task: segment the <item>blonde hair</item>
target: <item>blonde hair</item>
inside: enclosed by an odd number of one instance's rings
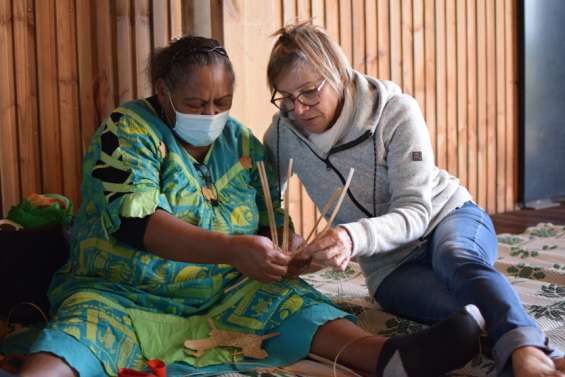
[[[275,32],[272,36],[279,36],[270,54],[267,70],[267,78],[269,87],[272,91],[276,89],[275,82],[290,70],[306,63],[317,69],[330,86],[341,95],[352,77],[352,67],[340,46],[329,37],[320,27],[313,25],[311,21],[301,23],[288,25]]]

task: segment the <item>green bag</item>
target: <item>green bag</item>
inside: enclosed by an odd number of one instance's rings
[[[70,200],[63,195],[53,194],[31,194],[19,204],[11,208],[8,214],[7,218],[12,221],[21,225],[26,229],[38,229],[54,225],[68,225],[71,223],[73,214],[73,206]]]

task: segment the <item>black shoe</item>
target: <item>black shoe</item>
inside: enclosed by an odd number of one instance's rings
[[[438,323],[418,333],[404,336],[391,338],[385,342],[379,356],[376,373],[377,377],[438,377],[448,372],[462,367],[479,353],[479,342],[481,330],[484,326],[484,320],[477,307],[473,305],[467,305],[463,309],[444,321]]]

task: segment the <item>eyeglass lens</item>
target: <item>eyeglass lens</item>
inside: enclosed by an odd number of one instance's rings
[[[300,92],[296,97],[290,95],[282,97],[276,98],[275,97],[277,93],[276,90],[273,94],[273,98],[271,102],[280,109],[284,111],[290,111],[294,110],[295,105],[295,101],[297,101],[303,105],[308,106],[315,106],[319,104],[320,100],[319,94],[321,89],[326,81],[324,78],[316,88],[311,89]]]

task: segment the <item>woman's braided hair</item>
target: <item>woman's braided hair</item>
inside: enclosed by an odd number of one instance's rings
[[[149,68],[150,78],[153,85],[160,79],[163,79],[168,88],[172,90],[185,81],[195,68],[214,65],[223,65],[235,79],[235,75],[231,62],[226,51],[216,39],[209,38],[198,36],[184,36],[174,40],[166,47],[156,49],[150,60]]]

